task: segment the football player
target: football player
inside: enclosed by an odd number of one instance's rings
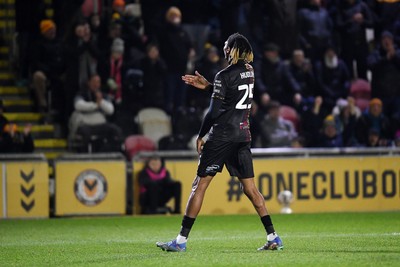
[[[245,194],[253,204],[267,233],[267,243],[257,250],[281,250],[283,246],[281,239],[276,233],[266,207],[264,198],[255,185],[252,158],[250,147],[251,138],[249,120],[250,110],[253,96],[254,78],[254,70],[249,63],[253,61],[253,54],[251,45],[243,35],[236,33],[230,36],[225,43],[223,50],[229,66],[217,73],[212,85],[198,72],[193,75],[186,75],[181,78],[185,83],[204,90],[213,90],[210,106],[208,112],[204,118],[196,142],[200,159],[197,171],[197,175],[194,180],[181,226],[180,232],[176,238],[168,242],[156,242],[157,246],[166,251],[179,252],[186,252],[186,245],[189,234],[201,207],[206,190],[216,173],[221,171],[225,164],[230,174],[239,178]],[[203,139],[208,132],[207,143]]]

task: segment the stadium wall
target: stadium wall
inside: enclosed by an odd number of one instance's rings
[[[25,158],[21,157],[10,157],[5,161],[0,161],[1,168],[0,173],[0,218],[49,218],[49,186],[48,163],[43,157],[33,155]]]
[[[46,218],[50,215],[61,216],[90,215],[118,215],[131,214],[132,208],[134,214],[139,214],[137,173],[142,169],[145,153],[140,160],[136,158],[131,162],[127,162],[121,154],[106,154],[102,155],[90,154],[82,155],[72,154],[58,159],[54,162],[54,188],[49,186],[49,165],[43,155],[34,155],[22,157],[21,155],[9,156],[0,155],[0,218]],[[400,211],[400,155],[389,153],[385,155],[322,155],[312,156],[308,155],[270,156],[261,155],[254,153],[255,182],[266,202],[271,213],[279,213],[283,207],[277,201],[278,193],[286,189],[292,191],[295,199],[291,206],[294,213],[375,211]],[[241,190],[239,181],[224,169],[222,173],[217,174],[207,192],[201,214],[243,214],[254,213],[254,209]],[[156,152],[166,159],[166,166],[174,179],[182,181],[182,208],[186,205],[198,164],[197,155],[187,155],[183,157],[173,153],[170,155]]]
[[[266,202],[271,213],[279,213],[282,208],[277,199],[278,193],[284,190],[290,190],[294,196],[294,201],[290,207],[296,213],[374,211],[385,211],[400,210],[400,156],[358,156],[355,157],[290,158],[272,159],[254,159],[255,181]],[[255,212],[253,207],[241,190],[239,181],[224,169],[222,173],[216,175],[207,191],[201,212],[203,214],[246,214]],[[183,207],[191,191],[191,187],[197,168],[198,161],[176,160],[167,160],[166,166],[174,178],[182,181]],[[133,170],[140,170],[144,164],[136,163]],[[135,211],[141,210],[137,205]]]

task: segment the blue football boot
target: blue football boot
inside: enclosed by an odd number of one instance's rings
[[[279,236],[275,236],[277,237],[275,239],[271,241],[267,241],[267,243],[263,246],[257,249],[258,251],[269,250],[282,250],[284,248],[283,243]]]
[[[158,242],[156,243],[157,247],[161,248],[163,251],[172,252],[185,252],[186,250],[186,243],[178,244],[177,245],[176,239],[173,240],[165,243],[163,242]]]

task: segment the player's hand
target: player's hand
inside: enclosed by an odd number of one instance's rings
[[[206,80],[198,71],[195,71],[195,75],[189,75],[189,74],[182,76],[182,80],[187,84],[191,85],[197,88],[202,90],[206,88],[207,86],[211,84],[211,83]]]
[[[201,154],[203,147],[204,143],[205,143],[203,139],[199,137],[196,139],[196,146],[198,154]]]

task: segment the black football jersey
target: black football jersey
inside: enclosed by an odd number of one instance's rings
[[[247,64],[240,60],[238,63],[229,66],[217,74],[214,80],[212,98],[221,99],[223,102],[219,112],[220,115],[216,118],[209,134],[208,140],[215,140],[239,142],[250,142],[251,138],[249,120],[250,110],[253,96],[254,80],[254,71],[251,65]]]

